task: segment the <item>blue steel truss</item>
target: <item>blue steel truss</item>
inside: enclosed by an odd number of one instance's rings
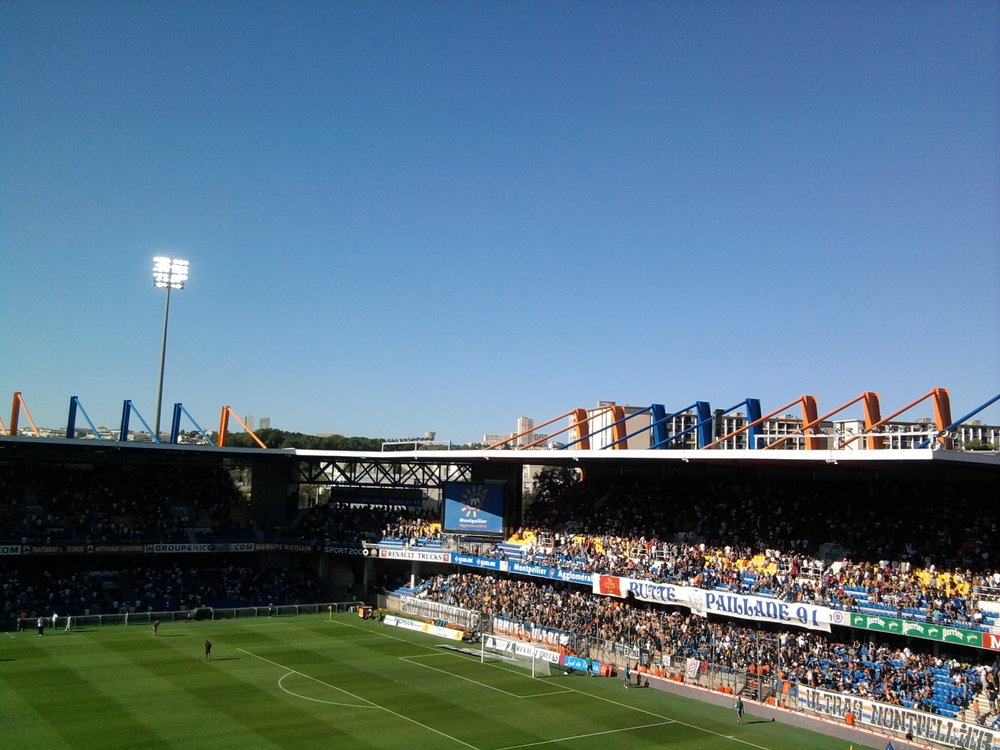
[[[75,437],[75,433],[76,417],[78,412],[82,413],[96,439],[101,440],[102,438],[93,422],[90,418],[77,396],[72,396],[70,400],[69,412],[67,420],[66,438],[71,439]]]
[[[209,444],[214,446],[215,444],[206,432],[180,402],[176,402],[174,406],[172,421],[170,440],[171,444],[177,444],[179,438],[181,417],[182,413],[187,416],[190,421],[196,428],[204,440],[206,440]]]
[[[152,438],[153,442],[160,443],[159,437],[134,406],[131,400],[126,399],[123,404],[122,416],[119,437],[119,442],[126,442],[130,431],[129,425],[131,416],[133,412],[143,425]]]

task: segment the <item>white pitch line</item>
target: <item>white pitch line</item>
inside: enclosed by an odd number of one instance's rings
[[[300,675],[352,697],[367,704],[372,707],[378,708],[404,721],[408,722],[472,750],[481,750],[475,746],[461,740],[374,702],[313,677],[294,669],[253,653],[241,648],[236,649],[255,658],[292,673]]]
[[[667,725],[676,722],[670,721],[662,722],[638,726],[619,729],[609,730],[559,738],[497,748],[496,750],[516,750],[520,748],[536,747],[605,735],[617,734],[634,731],[635,730]]]
[[[333,690],[344,694],[361,702],[368,704],[368,707],[379,707],[375,703],[349,692],[329,683],[323,681],[304,673],[243,649],[239,647],[237,650],[267,663],[285,670],[291,674],[296,674],[313,681]],[[366,706],[356,706],[360,708]]]
[[[566,685],[565,690],[575,692],[643,713],[655,718],[662,719],[711,735],[759,750],[772,750],[769,747],[753,743],[747,740],[740,739],[733,735],[727,735],[697,725],[679,721],[655,712],[643,709],[615,700],[577,689]],[[381,633],[384,637],[415,645],[412,641],[386,633]],[[354,629],[369,632],[373,632],[361,627],[339,621],[340,625]],[[429,649],[434,647],[420,646]]]
[[[667,720],[667,723],[674,723],[688,728],[724,739],[759,750],[771,750],[769,747],[738,738],[734,735],[728,735],[697,725],[677,720],[652,711],[628,704],[621,701],[577,689],[566,685],[566,690],[573,691],[603,701],[607,702],[658,718]]]
[[[288,695],[304,700],[330,705],[354,708],[363,708],[376,709],[380,707],[373,705],[359,705],[355,703],[345,703],[315,698],[297,693],[285,687],[283,683],[286,678],[292,675],[304,676],[300,673],[292,671],[285,674],[278,681],[278,686]],[[310,677],[308,678],[325,685],[327,684]]]
[[[419,659],[428,658],[434,658],[446,656],[451,656],[448,654],[430,654],[410,657],[398,657],[402,660],[417,666],[444,674],[456,679],[464,680],[480,687],[494,691],[516,699],[526,699],[535,698],[568,693],[568,689],[562,688],[539,693],[535,693],[528,695],[521,695],[501,689],[471,678],[456,674],[452,672],[427,665],[420,662]],[[525,679],[531,679],[526,676]]]

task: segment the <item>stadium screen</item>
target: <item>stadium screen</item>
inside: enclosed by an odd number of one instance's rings
[[[443,529],[447,533],[480,534],[503,535],[504,501],[505,482],[500,481],[487,482],[450,482],[445,484],[444,495]]]

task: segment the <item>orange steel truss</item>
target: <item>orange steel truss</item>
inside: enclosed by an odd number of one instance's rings
[[[10,425],[9,430],[4,426],[2,420],[0,420],[0,429],[8,435],[13,436],[17,435],[20,411],[22,407],[36,437],[40,437],[40,431],[32,418],[21,392],[14,392],[12,402]]]
[[[237,415],[230,406],[224,405],[221,412],[218,442],[218,447],[225,447],[228,435],[229,417],[232,416],[244,429],[249,436],[257,443],[259,447],[266,449],[267,447],[256,435]]]
[[[947,388],[934,388],[925,395],[885,417],[881,417],[879,393],[867,391],[824,415],[817,417],[817,402],[816,397],[805,395],[746,425],[702,448],[709,449],[766,421],[795,405],[802,404],[803,423],[800,429],[765,445],[761,449],[773,449],[798,436],[806,436],[805,447],[814,450],[823,448],[823,439],[818,436],[818,425],[859,402],[863,404],[865,429],[863,433],[842,441],[834,448],[841,449],[864,436],[868,449],[877,450],[884,449],[886,440],[878,429],[893,419],[929,398],[933,398],[935,425],[939,432],[944,432],[951,424],[950,396]],[[943,447],[951,450],[954,446],[954,439],[948,436],[936,438]]]
[[[865,432],[863,436],[867,438],[869,449],[883,449],[885,444],[885,437],[877,433],[879,428],[923,401],[933,398],[935,426],[938,432],[944,433],[952,422],[949,391],[945,388],[933,388],[932,390],[886,417],[880,417],[878,393],[866,392],[861,396],[865,399]],[[940,446],[949,450],[954,448],[954,439],[946,434],[936,438]],[[863,435],[857,435],[841,443],[838,448],[845,447]]]

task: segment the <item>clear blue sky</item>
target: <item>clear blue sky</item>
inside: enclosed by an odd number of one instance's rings
[[[7,422],[11,393],[20,390],[39,425],[61,427],[74,394],[97,424],[117,426],[125,398],[153,423],[165,294],[151,283],[152,258],[163,253],[191,261],[189,286],[172,296],[162,422],[179,400],[204,428],[215,429],[222,404],[286,430],[393,438],[433,431],[460,444],[514,428],[519,415],[542,421],[601,400],[679,410],[699,399],[725,409],[750,396],[770,412],[806,393],[817,396],[821,413],[874,389],[888,414],[941,385],[950,389],[956,417],[1000,393],[1000,2],[603,2],[599,0],[331,2],[59,2],[6,0],[0,8],[0,413]],[[929,402],[907,416],[931,416]]]

